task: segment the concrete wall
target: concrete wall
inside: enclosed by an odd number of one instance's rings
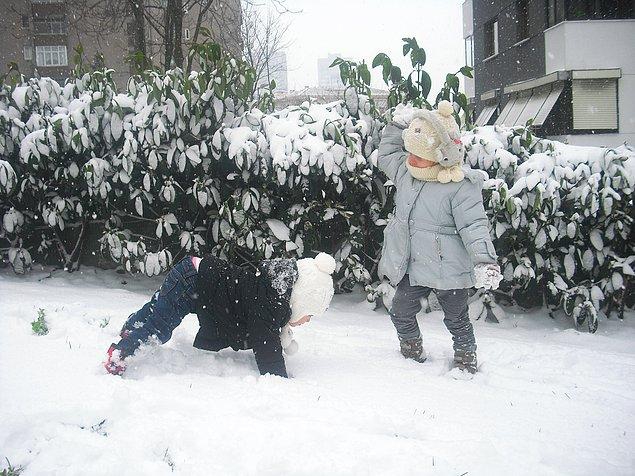
[[[544,37],[543,32],[546,26],[545,9],[544,0],[528,0],[529,30],[529,38],[522,42],[517,43],[517,29],[515,3],[508,0],[473,0],[475,65],[475,89],[477,109],[477,114],[482,108],[479,96],[484,92],[497,88],[501,88],[512,83],[530,79],[544,75],[545,68],[544,47]],[[499,41],[499,53],[495,57],[485,58],[484,25],[494,17],[498,17]]]
[[[635,145],[635,53],[633,49],[635,42],[635,20],[596,20],[592,21],[567,21],[554,26],[545,31],[545,65],[547,74],[559,70],[605,69],[620,68],[623,75],[618,81],[619,134],[575,135],[568,136],[570,143],[585,145],[588,140],[592,144],[614,146],[626,141]]]
[[[132,44],[127,27],[133,18],[114,18],[108,21],[94,17],[89,12],[78,11],[72,0],[67,0],[51,4],[46,3],[31,5],[30,0],[0,0],[0,74],[6,73],[8,62],[17,62],[21,72],[28,77],[33,76],[35,71],[35,45],[67,45],[68,67],[38,68],[38,73],[43,76],[50,76],[61,81],[68,77],[73,65],[74,48],[81,42],[84,50],[84,60],[91,65],[97,53],[103,54],[105,65],[115,70],[114,78],[119,87],[124,88],[130,75],[131,67],[125,60],[132,51]],[[240,0],[227,0],[208,12],[203,24],[211,30],[214,40],[224,45],[235,55],[240,55],[242,50],[240,38],[241,17]],[[33,35],[33,16],[47,17],[51,15],[66,15],[68,30],[67,35]],[[161,65],[163,61],[163,48],[159,46],[153,30],[147,25],[147,41],[149,54],[155,64]],[[198,16],[198,8],[194,8],[183,17],[183,26],[193,34]],[[24,45],[32,46],[33,57],[31,61],[24,60],[23,49]],[[29,27],[22,27],[22,15],[29,17]],[[190,44],[184,37],[184,54],[186,57]]]
[[[32,76],[34,71],[35,59],[35,51],[33,47],[33,61],[25,61],[22,48],[26,45],[33,46],[31,35],[32,22],[30,4],[29,0],[2,0],[0,10],[0,74],[4,74],[8,71],[7,64],[11,62],[16,62],[21,72],[27,76]],[[25,28],[22,25],[21,15],[29,15],[29,26]]]
[[[465,0],[462,6],[463,28],[463,38],[465,39],[473,35],[473,10],[472,12],[473,4],[472,6],[473,0]],[[475,79],[471,78],[463,78],[464,81],[465,93],[469,99],[475,97]],[[465,41],[464,46],[466,56],[468,53],[465,47]]]

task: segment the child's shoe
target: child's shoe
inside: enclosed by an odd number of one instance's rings
[[[465,350],[455,350],[454,357],[454,368],[473,374],[477,373],[477,357],[475,351]]]
[[[399,336],[400,348],[401,352],[404,357],[408,359],[412,359],[420,363],[426,362],[427,356],[423,348],[422,342],[422,338],[408,339],[403,339]]]

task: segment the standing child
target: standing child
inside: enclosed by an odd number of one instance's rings
[[[473,287],[496,288],[501,279],[497,258],[490,236],[481,194],[483,178],[479,172],[462,168],[463,150],[459,137],[459,129],[452,115],[453,109],[449,101],[440,101],[437,111],[415,110],[409,121],[393,122],[386,127],[379,148],[378,165],[396,186],[395,214],[386,227],[384,234],[384,246],[379,267],[380,276],[386,276],[396,288],[390,315],[397,332],[402,355],[420,362],[427,360],[416,316],[421,309],[421,299],[434,291],[444,312],[444,323],[452,335],[454,346],[454,366],[471,374],[477,371],[476,344],[472,325],[468,315],[468,289]]]
[[[130,316],[121,331],[119,343],[110,346],[105,367],[109,373],[119,375],[125,371],[127,358],[133,354],[139,346],[155,338],[164,343],[170,339],[173,331],[187,314],[197,313],[200,326],[193,345],[200,349],[216,351],[229,347],[235,350],[252,349],[261,375],[268,373],[288,377],[282,351],[290,354],[298,350],[289,327],[301,325],[326,312],[333,295],[333,284],[331,275],[335,269],[335,261],[329,254],[320,253],[313,259],[278,259],[263,261],[255,271],[244,269],[212,256],[201,258],[189,256],[180,261],[168,274],[161,287],[141,309]]]

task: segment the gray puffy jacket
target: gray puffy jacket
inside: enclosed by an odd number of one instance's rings
[[[411,176],[405,164],[407,154],[403,147],[402,128],[393,123],[385,127],[379,149],[378,166],[396,186],[395,212],[385,229],[382,255],[379,267],[379,274],[388,278],[393,285],[397,285],[405,274],[409,274],[410,284],[445,290],[469,288],[474,286],[474,265],[482,263],[496,263],[497,256],[489,234],[489,225],[482,199],[483,174],[466,167],[464,181],[446,183],[418,181]]]

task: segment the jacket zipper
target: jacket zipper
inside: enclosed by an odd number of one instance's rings
[[[437,250],[440,261],[444,260],[443,259],[441,251],[440,242],[438,234],[435,234],[435,239],[437,247]]]

